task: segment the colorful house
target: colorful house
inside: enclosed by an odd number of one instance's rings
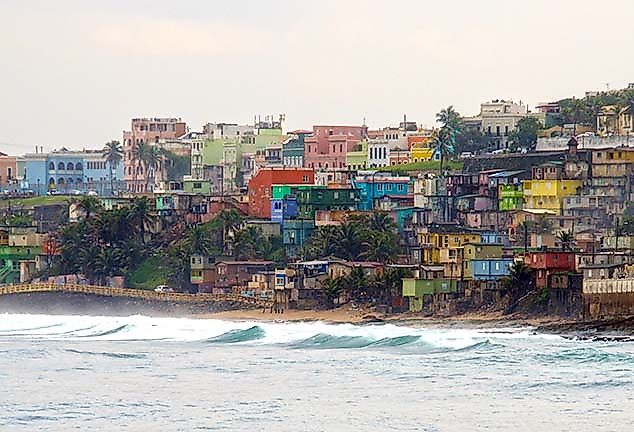
[[[575,253],[566,251],[536,251],[527,253],[524,259],[527,266],[536,271],[536,288],[546,288],[549,280],[549,276],[554,273],[571,272],[575,271],[576,262]]]
[[[249,182],[248,191],[249,203],[248,210],[249,216],[263,218],[271,218],[272,185],[289,184],[314,184],[314,170],[306,168],[262,168],[258,172]]]
[[[557,215],[562,215],[563,201],[565,197],[577,194],[577,191],[583,184],[582,180],[576,179],[566,179],[563,164],[559,162],[550,162],[532,168],[532,180],[527,180],[523,181],[524,209],[550,210]]]
[[[346,154],[346,165],[347,169],[352,170],[366,170],[368,163],[368,144],[367,140],[363,140],[358,142],[353,148],[353,149]]]
[[[524,202],[524,197],[523,186],[520,182],[519,184],[503,184],[498,186],[498,207],[500,211],[508,211],[521,210]]]
[[[353,182],[353,187],[360,189],[360,201],[359,210],[372,210],[374,207],[374,201],[387,195],[397,195],[404,196],[409,194],[410,177],[402,176],[389,176],[375,172],[374,174],[357,177]]]
[[[402,281],[402,295],[408,299],[410,312],[422,312],[426,303],[431,303],[434,301],[433,297],[438,296],[447,297],[454,296],[457,292],[457,287],[458,281],[456,280],[442,278],[432,279],[426,279],[404,278]]]

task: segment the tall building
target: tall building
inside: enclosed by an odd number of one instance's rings
[[[123,131],[123,143],[124,155],[123,159],[124,175],[124,181],[129,192],[144,192],[153,187],[149,184],[150,174],[150,170],[143,166],[139,161],[135,160],[134,153],[135,146],[140,143],[151,145],[159,144],[159,140],[167,140],[179,138],[187,133],[187,128],[186,123],[179,118],[135,118],[131,120],[131,127],[130,131]]]
[[[367,126],[342,126],[318,125],[313,127],[313,134],[305,138],[305,147],[304,166],[316,169],[346,169],[346,156],[348,152],[355,150],[355,145],[360,141],[367,137]]]

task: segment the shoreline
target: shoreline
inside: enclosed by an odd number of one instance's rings
[[[357,325],[379,323],[416,327],[473,328],[517,328],[528,327],[537,332],[554,334],[569,338],[621,341],[634,341],[634,317],[629,317],[590,321],[585,321],[555,316],[528,316],[520,314],[504,315],[500,312],[472,312],[460,315],[448,316],[426,316],[403,313],[385,315],[368,308],[342,307],[330,310],[287,310],[279,314],[258,308],[246,309],[236,304],[191,304],[149,301],[98,296],[74,293],[32,293],[0,296],[0,313],[11,313],[63,315],[122,316],[140,315],[165,318],[212,319],[235,321],[283,322],[320,322]]]

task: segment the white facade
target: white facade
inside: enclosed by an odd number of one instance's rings
[[[482,134],[488,137],[496,149],[504,149],[509,147],[509,134],[515,130],[519,120],[528,116],[528,110],[527,106],[521,103],[518,104],[512,101],[499,100],[495,100],[491,102],[482,103],[480,115],[481,121],[481,130]]]
[[[368,142],[368,168],[375,168],[388,166],[390,163],[390,152],[389,141],[382,139],[369,139]]]

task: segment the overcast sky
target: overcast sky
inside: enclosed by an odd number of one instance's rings
[[[314,124],[360,124],[364,117],[371,128],[398,124],[405,112],[410,119],[431,127],[435,112],[452,103],[462,115],[476,115],[481,101],[506,97],[534,104],[573,95],[581,96],[588,90],[622,87],[634,80],[633,32],[634,1],[582,0],[388,0],[383,1],[331,0],[298,1],[294,0],[163,0],[54,1],[0,0],[0,144],[0,151],[23,153],[40,144],[49,150],[60,146],[96,148],[111,139],[120,139],[132,116],[180,116],[196,131],[205,121],[251,123],[254,115],[286,113],[286,129],[309,128]]]

